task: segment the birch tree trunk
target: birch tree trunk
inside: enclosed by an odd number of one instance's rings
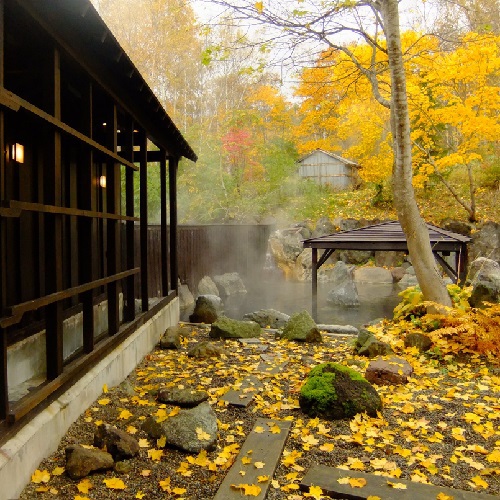
[[[387,42],[388,57],[391,79],[391,125],[393,137],[394,158],[393,173],[393,197],[399,221],[405,234],[412,264],[419,284],[425,299],[447,306],[451,306],[451,300],[439,271],[431,248],[428,231],[418,209],[412,183],[412,161],[409,114],[408,109],[405,74],[403,62],[399,20],[398,0],[380,0],[376,3],[381,15]]]

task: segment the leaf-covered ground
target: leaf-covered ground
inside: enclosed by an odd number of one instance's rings
[[[194,343],[207,339],[209,329],[193,326],[191,335],[184,340],[182,351],[153,351],[120,387],[104,388],[104,393],[72,426],[55,453],[42,462],[20,498],[26,500],[36,498],[94,499],[119,498],[160,498],[209,499],[213,497],[257,417],[292,420],[292,431],[274,477],[260,477],[262,482],[270,482],[268,499],[328,498],[317,488],[305,494],[298,491],[298,484],[308,468],[315,463],[345,468],[347,477],[349,469],[390,476],[390,482],[402,478],[461,489],[500,495],[500,370],[493,364],[494,358],[481,357],[465,347],[450,326],[433,333],[437,346],[430,355],[421,355],[414,348],[405,350],[398,339],[405,328],[411,328],[411,322],[376,327],[379,334],[392,342],[399,354],[407,359],[416,371],[406,386],[383,386],[377,388],[384,402],[383,412],[375,419],[360,414],[350,421],[326,421],[303,414],[298,406],[299,390],[312,366],[327,361],[346,363],[363,373],[367,360],[352,355],[352,337],[326,336],[323,345],[299,344],[276,340],[268,331],[262,338],[276,356],[276,363],[288,362],[278,376],[261,375],[263,386],[247,409],[236,409],[221,402],[220,397],[254,370],[260,360],[260,352],[254,347],[244,347],[235,341],[226,341],[224,346],[232,355],[201,360],[188,357],[187,351]],[[158,403],[154,395],[160,386],[183,386],[208,390],[219,421],[219,439],[216,451],[191,456],[171,448],[161,440],[154,442],[141,430],[141,422],[149,415],[165,416],[177,409]],[[72,481],[64,474],[64,448],[73,443],[92,444],[94,429],[103,421],[125,430],[141,441],[141,455],[129,462],[130,470],[120,473],[112,471],[94,474],[81,481]],[[257,485],[248,485],[246,492],[249,498],[258,490]]]

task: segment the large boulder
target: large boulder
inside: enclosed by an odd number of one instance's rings
[[[108,424],[102,424],[96,429],[94,436],[94,446],[98,448],[105,448],[107,452],[111,454],[116,462],[129,458],[131,458],[139,454],[140,449],[138,441],[128,433]]]
[[[71,479],[77,480],[87,476],[92,472],[102,470],[112,469],[114,466],[114,461],[112,456],[110,453],[97,449],[91,449],[78,445],[70,445],[65,450],[66,463],[65,468],[66,472]]]
[[[469,246],[469,257],[472,262],[479,257],[485,257],[500,263],[500,224],[495,222],[486,222],[480,230],[472,235],[472,240]]]
[[[322,336],[315,322],[307,311],[302,311],[292,315],[286,324],[280,338],[294,341],[311,342],[322,342]]]
[[[219,296],[219,291],[214,281],[208,276],[204,276],[199,282],[197,287],[198,295],[212,295]]]
[[[225,297],[229,297],[229,296],[246,294],[247,292],[246,288],[241,278],[237,272],[233,272],[215,276],[213,279],[218,288],[220,296]]]
[[[388,359],[380,357],[371,361],[366,369],[365,376],[366,380],[373,384],[382,385],[399,385],[406,384],[413,371],[412,367],[405,359],[394,356],[390,356]]]
[[[302,253],[303,249],[302,241],[304,238],[299,229],[294,228],[292,229],[277,230],[269,237],[269,247],[277,267],[283,271],[286,277],[295,279],[295,263],[298,256]]]
[[[354,282],[351,269],[344,262],[336,262],[333,272],[332,279],[334,286],[328,294],[327,299],[328,302],[334,305],[338,305],[348,307],[355,307],[360,305],[358,293],[355,282]]]
[[[334,224],[330,219],[326,217],[321,217],[316,223],[316,225],[312,234],[314,238],[332,234],[338,231],[337,227]]]
[[[358,268],[354,272],[354,281],[361,283],[393,283],[393,277],[391,271],[381,267],[377,267],[367,266]]]
[[[195,300],[187,284],[180,284],[178,288],[179,300],[180,308],[183,309],[187,309],[191,307],[195,302]]]
[[[290,316],[286,314],[276,310],[272,309],[262,309],[251,313],[248,313],[243,316],[243,319],[249,321],[253,321],[263,328],[282,328],[290,318]]]
[[[405,254],[404,252],[390,251],[375,251],[375,265],[378,267],[382,267],[391,268],[399,266],[403,263]]]
[[[210,324],[217,320],[218,316],[223,313],[223,303],[220,297],[216,295],[200,295],[197,299],[193,313],[189,317],[190,321],[196,323],[203,323]]]
[[[166,404],[183,407],[184,408],[192,408],[209,399],[209,395],[206,391],[193,388],[188,388],[169,387],[159,389],[157,396],[158,401]]]
[[[181,338],[189,335],[191,330],[187,329],[189,328],[177,326],[169,326],[160,339],[160,348],[165,349],[180,349],[181,345]]]
[[[252,321],[243,321],[231,319],[221,315],[212,325],[209,335],[212,338],[236,339],[239,338],[249,338],[260,337],[261,333],[261,329],[259,325]]]
[[[168,444],[185,451],[189,453],[198,453],[202,450],[210,450],[214,449],[217,439],[217,418],[214,411],[208,402],[204,402],[194,408],[180,410],[178,414],[167,419],[162,425],[162,430]]]
[[[473,261],[470,267],[469,274],[468,283],[474,287],[469,301],[473,307],[482,307],[485,302],[496,303],[500,302],[500,264],[493,260],[482,257],[480,257]]]
[[[382,410],[382,400],[372,385],[355,370],[336,363],[323,363],[312,369],[305,383],[300,390],[299,405],[304,412],[312,417],[318,417],[333,420],[353,417],[358,413],[366,412],[369,416],[376,416],[378,411]]]
[[[212,343],[207,341],[195,343],[188,351],[188,356],[195,358],[202,359],[210,357],[219,357],[222,355],[228,355],[229,353],[223,348]]]

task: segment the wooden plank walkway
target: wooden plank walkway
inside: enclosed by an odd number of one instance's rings
[[[258,485],[261,489],[259,495],[250,497],[261,500],[265,499],[270,484],[279,461],[291,428],[291,422],[258,418],[252,430],[245,441],[238,455],[215,496],[213,500],[241,500],[243,495],[241,489],[232,487],[232,485]],[[267,476],[269,480],[260,482],[258,476]],[[240,472],[244,472],[243,476]]]
[[[488,500],[499,499],[497,496],[419,483],[401,479],[375,475],[351,470],[346,470],[320,465],[315,465],[307,472],[300,485],[301,490],[307,492],[311,486],[318,486],[322,489],[323,493],[335,498],[355,500],[365,500],[370,496],[380,497],[384,500],[425,500],[436,499],[440,492],[455,500]],[[337,479],[346,478],[362,478],[366,480],[366,484],[361,488],[354,488],[347,484],[340,484]],[[389,483],[403,485],[403,489],[393,487]]]

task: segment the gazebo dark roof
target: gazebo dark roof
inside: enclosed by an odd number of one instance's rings
[[[352,230],[344,231],[320,237],[307,239],[303,242],[304,248],[333,249],[368,250],[391,251],[407,251],[406,237],[398,221],[389,221]],[[438,251],[460,251],[470,238],[463,235],[445,230],[430,224],[426,224],[433,250]]]
[[[317,271],[327,260],[335,250],[394,251],[401,251],[408,252],[406,238],[399,221],[389,221],[352,230],[344,231],[320,237],[307,239],[303,241],[304,248],[312,248],[312,315],[316,320],[317,314]],[[437,261],[442,267],[446,274],[455,282],[461,278],[465,273],[467,258],[467,244],[471,238],[460,234],[445,230],[430,224],[426,224],[433,253]],[[455,253],[455,270],[450,265],[442,256],[450,255],[450,251]],[[318,249],[325,250],[318,260]]]

